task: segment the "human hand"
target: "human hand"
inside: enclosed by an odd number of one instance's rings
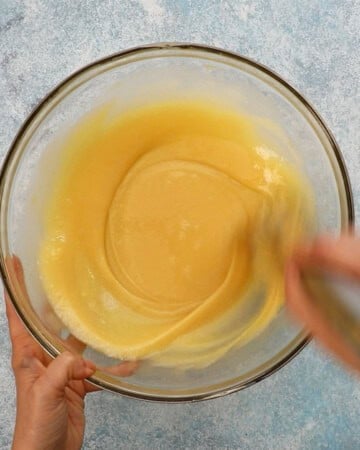
[[[66,450],[80,449],[82,444],[85,426],[84,407],[84,398],[87,393],[96,391],[100,389],[87,382],[86,378],[92,375],[96,369],[94,364],[69,351],[63,353],[53,360],[28,333],[18,316],[6,293],[5,292],[6,309],[12,346],[12,365],[15,376],[17,395],[17,407],[16,424],[14,433],[13,450]],[[136,363],[127,362],[108,368],[107,372],[120,376],[127,376],[132,374],[136,368]],[[24,284],[23,272],[20,261],[15,257],[8,261],[16,273],[20,283]],[[70,335],[69,343],[76,344],[78,348],[84,345]]]
[[[90,384],[85,383],[85,379],[93,374],[96,369],[93,363],[86,361],[70,352],[65,352],[52,361],[27,332],[6,295],[6,307],[13,353],[12,360],[12,365],[15,376],[17,393],[17,414],[13,445],[13,450],[80,449],[82,443],[85,423],[84,414],[84,396],[93,389]]]
[[[296,318],[302,322],[313,336],[318,339],[321,344],[349,366],[360,372],[360,355],[354,348],[350,346],[342,334],[329,321],[318,307],[316,303],[305,287],[302,277],[303,272],[310,269],[322,270],[334,275],[357,282],[360,288],[360,238],[352,232],[347,232],[337,238],[328,236],[316,238],[312,244],[299,248],[287,265],[286,278],[286,291],[287,305]]]

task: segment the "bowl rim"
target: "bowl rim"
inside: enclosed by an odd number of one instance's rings
[[[323,119],[310,103],[288,82],[270,68],[238,53],[203,44],[176,42],[162,42],[133,47],[96,60],[82,67],[71,74],[58,84],[41,100],[37,103],[19,129],[8,150],[3,161],[0,174],[0,218],[4,212],[4,188],[6,184],[9,167],[18,149],[18,144],[27,130],[47,103],[54,99],[63,89],[85,73],[97,67],[132,55],[164,50],[204,52],[222,57],[226,60],[235,60],[263,73],[278,83],[295,97],[310,114],[320,128],[329,143],[336,161],[344,187],[347,211],[347,220],[350,226],[354,224],[354,204],[349,175],[340,149],[333,135],[326,125]],[[257,374],[245,380],[206,392],[184,394],[164,395],[132,391],[134,390],[119,387],[110,382],[96,376],[96,373],[88,379],[89,382],[103,389],[119,393],[126,396],[143,400],[172,403],[191,402],[216,398],[236,392],[251,386],[261,381],[277,371],[293,359],[310,341],[312,337],[304,332],[299,332],[300,341],[288,352],[274,363]],[[30,333],[48,354],[52,357],[58,356],[59,352],[39,331],[35,325],[29,320],[11,288],[11,284],[8,278],[5,262],[5,256],[2,245],[0,245],[0,273],[7,293],[17,313]],[[1,234],[6,234],[6,230],[1,229]]]

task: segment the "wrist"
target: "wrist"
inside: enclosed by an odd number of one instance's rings
[[[19,429],[18,425],[16,425],[13,438],[12,450],[56,450],[54,447],[54,449],[50,446],[46,446],[41,442],[42,440],[39,436],[35,436],[33,432],[29,429],[23,430],[25,429]]]
[[[11,450],[40,450],[40,447],[35,445],[25,436],[21,437],[17,437],[17,436],[18,435],[14,434],[12,447]]]

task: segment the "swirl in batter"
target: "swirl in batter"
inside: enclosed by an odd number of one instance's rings
[[[136,109],[114,118],[108,107],[99,110],[79,123],[62,144],[64,157],[51,193],[44,226],[44,235],[39,256],[39,267],[45,291],[56,312],[75,336],[107,355],[123,359],[149,359],[155,364],[166,366],[203,367],[219,359],[232,347],[245,344],[269,326],[281,307],[283,298],[283,265],[287,254],[304,234],[311,220],[311,198],[306,182],[258,133],[255,119],[207,103],[175,101]]]

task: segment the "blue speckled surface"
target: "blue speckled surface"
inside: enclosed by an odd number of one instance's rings
[[[360,0],[265,0],[261,1],[179,0],[91,0],[75,2],[71,0],[0,0],[0,155],[4,155],[16,131],[31,109],[53,86],[73,71],[95,59],[131,46],[157,41],[190,41],[214,45],[240,52],[268,65],[294,84],[317,108],[336,136],[344,153],[352,181],[358,218],[360,210],[359,89],[360,71]],[[152,404],[129,399],[103,392],[90,395],[87,400],[87,427],[84,448],[89,449],[282,449],[360,449],[360,381],[351,376],[311,343],[296,359],[270,378],[245,391],[220,399],[198,404],[176,405]],[[15,408],[14,385],[9,364],[10,352],[3,303],[0,303],[0,449],[10,447]]]

